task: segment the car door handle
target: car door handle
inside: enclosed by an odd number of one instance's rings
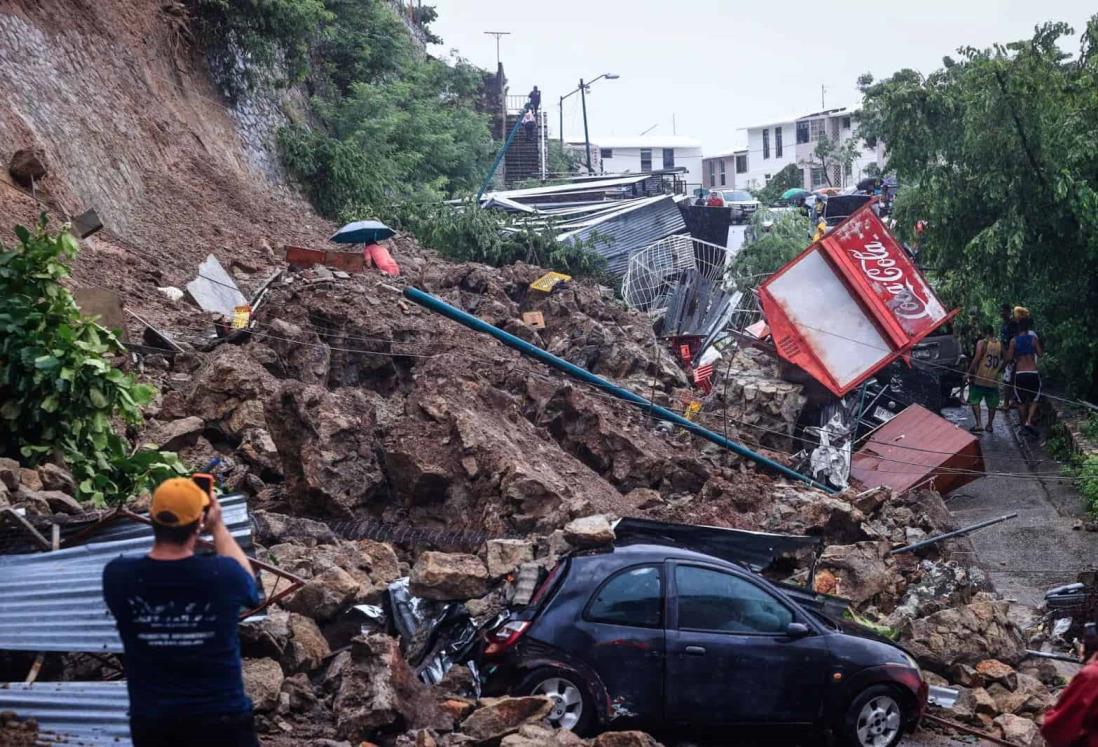
[[[685,654],[693,656],[702,656],[706,654],[706,648],[699,646],[686,646],[684,650]]]

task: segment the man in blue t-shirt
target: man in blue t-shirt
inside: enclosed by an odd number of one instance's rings
[[[116,558],[106,565],[103,576],[104,595],[124,645],[124,663],[130,701],[131,736],[135,747],[257,747],[251,703],[244,691],[237,625],[242,610],[260,603],[256,583],[249,561],[224,524],[221,507],[214,496],[187,478],[172,478],[157,487],[150,510],[155,541],[147,556]],[[217,555],[195,555],[194,550],[200,532],[211,533]]]

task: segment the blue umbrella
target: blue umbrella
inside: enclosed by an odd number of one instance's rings
[[[395,236],[395,231],[381,222],[374,220],[365,220],[350,223],[344,226],[331,236],[329,240],[336,243],[354,244],[359,243],[373,243]]]

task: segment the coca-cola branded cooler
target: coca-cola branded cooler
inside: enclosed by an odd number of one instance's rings
[[[804,370],[839,397],[846,394],[901,355],[909,363],[911,347],[958,312],[947,312],[917,268],[868,203],[775,273],[759,287],[760,301],[780,357]]]

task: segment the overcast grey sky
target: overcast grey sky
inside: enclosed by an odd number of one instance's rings
[[[653,134],[673,134],[685,135],[701,139],[707,155],[731,149],[744,143],[743,127],[820,109],[822,84],[826,86],[826,106],[857,105],[856,77],[867,70],[879,79],[905,66],[928,72],[940,66],[942,57],[965,45],[984,47],[1030,36],[1035,25],[1049,20],[1068,21],[1078,32],[1097,9],[1094,0],[919,0],[915,2],[827,2],[779,3],[733,0],[560,0],[424,0],[437,7],[439,17],[432,28],[445,42],[431,51],[440,56],[452,48],[478,66],[495,69],[496,41],[483,31],[511,31],[501,40],[500,51],[512,94],[524,94],[536,83],[543,92],[543,107],[551,114],[551,130],[556,136],[558,96],[576,88],[580,77],[589,79],[606,72],[619,74],[621,79],[597,81],[587,99],[591,137],[636,135],[656,124]],[[583,135],[578,94],[564,101],[564,134]]]

